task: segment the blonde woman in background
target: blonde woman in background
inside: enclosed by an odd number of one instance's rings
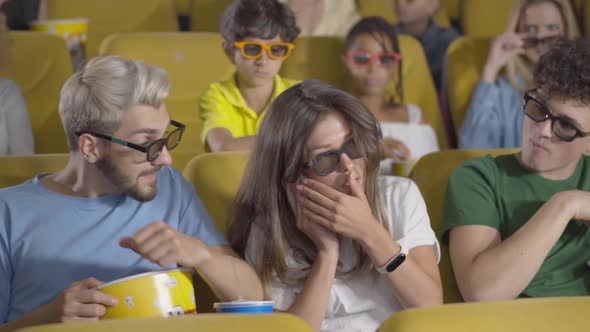
[[[459,148],[476,148],[474,149],[520,147],[522,143],[522,125],[523,121],[522,102],[523,93],[532,87],[532,71],[534,66],[556,40],[563,38],[573,39],[579,37],[579,30],[570,3],[566,0],[520,0],[514,7],[507,31],[493,40],[488,57],[483,70],[482,77],[474,91],[469,109],[459,134]]]
[[[30,154],[34,153],[34,142],[28,113],[24,99],[18,87],[13,81],[0,77],[0,155],[15,155]],[[6,68],[10,60],[10,41],[6,24],[6,19],[4,14],[0,12],[0,69]],[[0,0],[0,7],[4,1]]]

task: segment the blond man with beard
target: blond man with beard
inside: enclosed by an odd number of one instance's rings
[[[57,173],[40,175],[18,186],[0,190],[0,324],[0,331],[7,331],[26,326],[61,321],[96,319],[105,313],[107,307],[118,305],[116,299],[93,289],[101,283],[143,272],[179,266],[194,268],[206,280],[221,300],[233,300],[240,294],[252,299],[262,299],[261,284],[254,271],[234,254],[214,225],[193,188],[177,171],[170,167],[172,161],[169,151],[180,143],[184,125],[171,119],[163,102],[170,88],[166,72],[159,68],[112,56],[93,59],[67,81],[62,89],[59,110],[71,150],[69,163]],[[244,289],[238,290],[231,270],[234,265]]]

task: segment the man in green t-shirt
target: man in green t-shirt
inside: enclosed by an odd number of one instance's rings
[[[502,300],[523,297],[590,295],[590,270],[587,265],[590,255],[590,157],[590,111],[590,66],[586,63],[590,57],[590,40],[575,41],[561,41],[541,58],[535,69],[533,80],[536,88],[524,94],[523,147],[520,153],[493,158],[489,156],[466,161],[456,169],[449,180],[443,224],[443,238],[449,245],[451,259],[459,288],[466,301]]]

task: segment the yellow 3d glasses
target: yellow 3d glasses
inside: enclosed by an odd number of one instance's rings
[[[294,43],[278,42],[264,43],[253,41],[241,41],[237,42],[234,42],[234,46],[240,49],[242,56],[247,59],[259,59],[262,55],[265,50],[271,59],[278,60],[282,60],[286,59],[290,56],[291,52],[294,47]]]

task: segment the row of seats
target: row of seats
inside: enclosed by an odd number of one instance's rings
[[[462,37],[455,40],[449,45],[446,55],[446,65],[445,88],[448,105],[456,130],[460,129],[469,107],[474,90],[481,77],[491,45],[492,38],[483,38]]]
[[[441,0],[442,6],[435,14],[433,19],[440,27],[449,27],[452,21],[457,23],[460,27],[463,35],[471,37],[491,37],[496,36],[504,32],[507,26],[513,6],[520,0]],[[398,22],[398,19],[394,9],[391,4],[396,0],[357,0],[358,7],[362,16],[370,16],[375,15],[384,17],[393,23]],[[577,17],[586,36],[590,36],[590,0],[570,0]]]
[[[103,42],[101,50],[97,47],[101,54],[116,54],[136,59],[142,59],[149,63],[161,66],[169,71],[174,88],[168,102],[172,116],[189,126],[184,139],[192,144],[182,144],[176,154],[187,154],[202,153],[203,147],[199,140],[201,125],[197,116],[196,99],[209,83],[227,78],[233,71],[233,67],[227,59],[221,55],[220,36],[214,33],[145,32],[141,33],[120,33],[109,36]],[[63,41],[59,38],[36,33],[12,32],[13,62],[10,67],[0,68],[0,76],[14,79],[23,91],[30,111],[37,153],[55,153],[66,152],[67,148],[57,110],[59,92],[63,83],[72,73],[68,55]],[[451,113],[456,129],[461,127],[474,87],[478,80],[489,49],[490,38],[463,37],[453,42],[447,52],[446,90]],[[285,62],[282,73],[286,77],[298,79],[319,78],[347,90],[347,74],[339,58],[342,47],[341,40],[329,37],[317,38],[302,37],[298,39],[292,58]],[[438,135],[440,147],[446,148],[447,139],[433,84],[419,43],[409,37],[402,36],[400,40],[402,53],[408,55],[403,63],[405,102],[418,104]],[[127,28],[116,28],[121,31],[148,30],[166,30],[164,23],[149,28],[147,22],[153,22],[139,15],[126,17]],[[55,0],[49,2],[55,15],[76,16],[76,0]],[[124,8],[136,8],[140,4],[134,0],[124,1],[124,6],[108,17],[107,26],[117,26],[116,21],[123,19]],[[143,8],[158,12],[159,19],[175,9],[163,10],[164,0],[141,1]],[[367,13],[383,11],[379,6],[387,6],[386,2],[381,0],[365,7]],[[84,7],[98,16],[101,7],[95,4]],[[199,5],[218,5],[216,1],[201,1],[193,1],[193,6]],[[480,0],[473,0],[468,3],[478,4]],[[70,8],[71,12],[66,12],[65,7]]]
[[[532,331],[541,332],[568,331],[582,331],[588,329],[587,311],[590,307],[590,297],[530,299],[488,303],[475,303],[406,310],[396,314],[384,322],[378,332],[417,332],[428,331],[451,332],[466,332],[470,331],[491,332],[501,331],[510,332]],[[209,314],[171,318],[129,319],[69,324],[54,324],[19,330],[23,332],[101,332],[106,331],[119,332],[138,331],[147,332],[169,330],[177,332],[188,332],[199,331],[218,332],[233,331],[239,326],[240,331],[269,332],[273,331],[294,332],[308,332],[312,329],[302,320],[295,316],[281,313],[269,315]]]
[[[197,99],[210,83],[226,79],[234,72],[235,68],[223,54],[221,48],[221,36],[216,33],[205,33],[156,32],[152,33],[120,33],[109,36],[102,44],[100,53],[120,55],[128,58],[141,60],[162,67],[168,71],[173,85],[167,106],[172,118],[188,125],[183,139],[184,143],[174,150],[174,154],[196,154],[204,152],[199,137],[202,127],[197,108]],[[58,153],[67,152],[65,137],[57,111],[60,87],[73,72],[63,40],[53,36],[32,32],[11,32],[13,63],[4,74],[0,68],[0,75],[14,80],[21,88],[28,105],[38,153]],[[294,79],[318,78],[346,90],[350,81],[340,57],[343,47],[342,40],[334,37],[302,37],[297,40],[293,54],[283,65],[281,72],[283,76]],[[434,86],[421,45],[412,37],[400,36],[401,54],[409,54],[402,63],[405,102],[418,105],[438,135],[440,146],[446,147],[446,136]]]
[[[249,156],[247,152],[201,154],[191,159],[184,168],[183,176],[194,185],[209,213],[222,233],[226,232],[229,209],[240,184]],[[448,178],[454,169],[464,160],[489,154],[496,155],[515,152],[515,150],[446,150],[428,155],[419,160],[412,173],[411,177],[417,184],[425,200],[433,228],[439,239],[442,222],[442,213]],[[22,182],[32,177],[36,174],[54,172],[64,167],[68,159],[68,154],[49,154],[45,155],[19,156],[6,156],[0,157],[0,162],[3,166],[0,172],[0,187],[11,186]],[[439,265],[442,277],[445,303],[453,303],[463,301],[456,285],[447,250],[443,250],[442,260]],[[214,300],[209,294],[209,300],[202,300],[206,303],[198,303],[199,307],[209,311]],[[200,293],[204,294],[209,290],[203,289]]]
[[[214,153],[200,155],[192,159],[184,169],[184,177],[193,184],[221,232],[226,232],[229,208],[239,187],[248,158],[248,153]],[[420,159],[413,170],[410,176],[417,184],[425,200],[432,227],[441,242],[442,214],[448,179],[454,169],[463,161],[469,159],[486,155],[496,156],[502,154],[513,153],[517,150],[507,149],[498,149],[494,150],[447,150],[430,154]],[[452,303],[461,302],[462,298],[456,284],[447,250],[443,250],[439,266],[443,285],[444,297],[444,303]]]
[[[172,117],[187,125],[183,142],[174,153],[178,155],[192,155],[202,153],[203,149],[199,136],[202,127],[197,108],[198,97],[210,83],[228,78],[235,68],[221,52],[221,36],[215,33],[155,33],[122,33],[112,35],[105,40],[101,49],[101,54],[115,54],[160,66],[168,70],[173,87],[167,105]],[[0,70],[0,75],[14,80],[20,86],[28,106],[35,139],[35,145],[37,153],[58,153],[67,152],[67,145],[57,110],[60,89],[65,81],[72,73],[70,59],[63,40],[57,37],[35,32],[11,32],[13,57],[13,64]],[[479,79],[488,54],[491,39],[463,37],[452,42],[447,51],[446,92],[451,116],[457,129],[461,126],[469,105],[474,88]],[[330,37],[301,37],[296,42],[296,47],[291,57],[284,63],[281,74],[292,79],[318,78],[347,90],[350,81],[342,62],[338,60],[343,47],[341,39]],[[401,54],[409,54],[402,63],[405,102],[418,105],[436,132],[441,147],[446,147],[447,139],[435,90],[420,44],[411,37],[400,36]]]
[[[62,19],[83,17],[90,19],[88,34],[87,52],[88,56],[94,56],[98,54],[100,43],[109,35],[116,32],[156,31],[163,32],[171,32],[180,30],[177,19],[177,13],[185,14],[190,16],[191,30],[202,32],[218,32],[222,13],[233,0],[128,0],[124,1],[114,0],[97,0],[81,2],[77,0],[53,0],[48,2],[48,19]],[[393,1],[377,0],[363,0],[357,2],[361,16],[383,15],[392,22],[397,21],[392,5]],[[450,21],[443,7],[436,15],[436,22],[443,26],[450,26]]]
[[[108,35],[117,32],[154,31],[167,32],[180,30],[177,19],[178,13],[190,16],[191,30],[203,32],[218,32],[221,15],[232,0],[94,0],[90,1],[66,0],[48,0],[48,19],[59,19],[85,17],[90,19],[87,50],[88,55],[93,56],[97,55],[100,44]],[[452,19],[458,21],[465,35],[472,37],[491,37],[504,32],[512,8],[516,0],[442,0],[442,5],[433,18],[439,26],[448,27]],[[357,0],[358,9],[362,16],[380,15],[394,23],[398,21],[393,4],[394,0]],[[572,0],[574,7],[579,15],[587,35],[590,35],[590,0]]]
[[[524,330],[553,331],[557,328],[569,330],[581,330],[587,327],[587,319],[584,308],[590,308],[590,298],[586,297],[533,299],[492,303],[460,304],[432,308],[407,310],[395,315],[383,324],[379,331],[401,331],[410,332],[434,329],[438,331],[520,331]],[[207,209],[221,231],[225,233],[229,207],[239,187],[249,154],[243,153],[213,153],[196,156],[186,166],[183,174],[195,187]],[[142,330],[150,331],[165,324],[177,324],[175,331],[187,331],[190,323],[193,328],[201,326],[209,331],[221,331],[237,325],[243,330],[272,331],[279,329],[285,331],[309,331],[308,327],[296,318],[277,315],[256,321],[248,316],[222,315],[229,320],[216,322],[208,321],[219,319],[217,315],[198,315],[194,322],[150,320],[137,320],[96,323],[75,328],[67,325],[57,325],[30,329],[29,332],[90,331],[108,330],[117,331],[139,329],[142,321],[151,322]],[[418,162],[411,176],[417,184],[425,200],[434,230],[440,241],[440,230],[445,193],[449,175],[463,160],[489,154],[496,155],[515,152],[512,150],[447,150],[425,156]],[[55,172],[66,165],[68,154],[26,156],[1,156],[0,163],[4,166],[0,170],[0,187],[14,185],[41,173]],[[439,266],[443,283],[444,303],[462,302],[452,271],[447,249],[443,247],[443,255]],[[203,281],[196,281],[197,306],[200,313],[212,312],[212,304],[216,299]]]
[[[61,19],[85,17],[90,19],[88,35],[87,53],[90,57],[97,55],[100,43],[110,34],[117,32],[154,31],[167,32],[180,30],[177,19],[177,13],[184,14],[190,16],[191,30],[202,32],[218,32],[222,13],[233,0],[127,0],[123,1],[115,0],[94,0],[81,2],[77,0],[53,0],[48,2],[48,19]],[[392,22],[398,22],[394,9],[393,0],[361,0],[356,2],[361,16],[382,15]],[[436,23],[446,27],[450,26],[450,19],[446,12],[446,7],[442,7],[435,16]],[[442,2],[454,3],[458,0]]]
[[[459,0],[458,8],[459,10],[458,15],[459,23],[465,36],[474,37],[492,37],[500,34],[505,31],[514,5],[518,0],[496,0],[492,1],[486,0]],[[586,0],[570,0],[573,9],[581,25],[581,30],[586,36],[590,36],[590,1]]]
[[[233,73],[234,68],[227,58],[221,54],[221,36],[215,33],[123,33],[112,35],[104,41],[100,54],[115,54],[134,59],[139,59],[166,69],[174,86],[167,101],[167,106],[173,118],[188,125],[183,142],[174,153],[178,154],[196,154],[204,152],[199,137],[202,125],[198,116],[197,105],[198,97],[210,83],[225,79]],[[28,106],[35,139],[36,152],[41,153],[59,153],[68,151],[57,109],[61,86],[72,73],[69,55],[62,40],[58,37],[32,32],[11,32],[13,59],[12,66],[0,69],[0,75],[14,80],[20,86]],[[446,90],[451,115],[456,128],[460,128],[467,111],[473,90],[479,79],[489,50],[491,39],[463,37],[454,41],[447,50]],[[343,47],[341,39],[329,37],[302,37],[297,40],[292,57],[284,63],[281,74],[292,79],[318,78],[346,90],[350,81],[342,62],[338,60]],[[424,111],[425,116],[436,131],[441,146],[446,147],[446,135],[435,91],[421,47],[417,41],[408,36],[400,36],[401,54],[413,54],[404,58],[403,67],[405,102],[416,104]]]
[[[394,315],[384,322],[378,332],[417,332],[428,331],[451,332],[465,332],[469,331],[492,332],[500,331],[511,332],[533,331],[540,332],[569,331],[582,331],[588,329],[587,311],[590,307],[590,297],[530,299],[488,303],[475,303],[406,310]],[[271,315],[209,314],[171,318],[128,319],[70,324],[54,324],[19,330],[23,332],[101,332],[106,331],[119,332],[138,331],[147,332],[169,330],[177,332],[188,332],[199,331],[218,332],[233,331],[239,326],[240,331],[269,332],[273,331],[294,332],[308,332],[312,329],[301,319],[292,315],[281,313],[276,313]]]

